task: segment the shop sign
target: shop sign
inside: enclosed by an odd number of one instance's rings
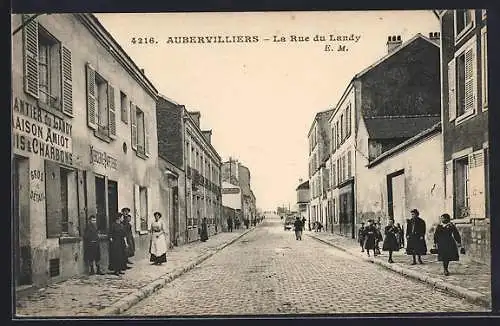
[[[222,194],[236,194],[240,193],[240,189],[238,188],[223,188],[222,190]]]
[[[105,168],[109,168],[113,170],[117,170],[117,159],[111,156],[105,152],[97,150],[91,145],[90,148],[90,163],[103,166]]]
[[[72,126],[69,122],[53,114],[16,97],[13,102],[12,119],[12,134],[13,148],[27,153],[37,155],[45,159],[55,161],[63,164],[72,165],[72,140],[71,136]]]

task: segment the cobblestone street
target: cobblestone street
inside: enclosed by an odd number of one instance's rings
[[[380,266],[365,262],[359,258],[305,236],[302,241],[296,241],[293,232],[283,230],[281,220],[266,218],[261,226],[182,276],[169,283],[165,287],[128,310],[124,314],[129,316],[152,315],[158,316],[175,315],[288,314],[371,313],[438,312],[466,312],[487,311],[486,309],[421,283],[389,271]]]

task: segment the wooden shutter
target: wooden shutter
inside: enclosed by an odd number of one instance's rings
[[[61,223],[62,221],[61,186],[60,167],[56,162],[45,160],[45,174],[46,212],[47,234],[47,238],[55,238],[61,236],[62,227]]]
[[[144,122],[144,128],[145,148],[145,153],[148,157],[151,155],[150,150],[150,137],[151,133],[149,132],[150,120],[150,115],[145,112],[144,112],[143,116]]]
[[[453,176],[453,161],[451,160],[445,163],[445,211],[453,217],[454,213],[453,204],[454,199]]]
[[[147,207],[146,212],[147,212],[145,217],[148,228],[149,230],[150,222],[150,218],[153,214],[152,199],[153,193],[152,195],[151,187],[147,187],[146,194],[146,203]],[[161,214],[164,216],[165,214],[166,213]]]
[[[85,171],[78,170],[76,171],[77,177],[77,189],[78,199],[77,197],[78,203],[78,216],[79,236],[83,235],[87,222],[86,205],[85,200],[86,196],[85,191]]]
[[[96,86],[95,70],[93,68],[88,62],[86,67],[86,71],[87,105],[87,122],[89,127],[93,129],[97,129],[97,123],[96,119],[97,115]]]
[[[23,28],[23,43],[24,47],[23,51],[24,67],[24,86],[25,92],[36,98],[39,96],[39,82],[38,59],[38,21],[33,20]],[[30,15],[23,15],[23,24],[30,18]]]
[[[351,151],[348,151],[347,162],[347,171],[348,177],[351,177],[352,173],[352,162]]]
[[[116,113],[115,96],[114,87],[108,83],[108,114],[109,134],[110,138],[115,139],[116,137]]]
[[[456,79],[456,62],[453,58],[448,64],[448,96],[449,98],[448,103],[449,117],[449,121],[455,120],[457,113],[457,103],[456,84],[457,86]]]
[[[133,150],[137,150],[137,130],[136,111],[136,106],[131,101],[130,103],[130,112],[131,132],[131,146]]]
[[[136,231],[141,231],[141,220],[140,213],[141,215],[140,204],[140,189],[139,185],[134,184],[134,211],[135,223],[135,227]]]
[[[466,112],[475,111],[476,105],[476,91],[477,87],[476,64],[477,66],[475,51],[476,53],[475,42],[474,45],[467,49],[465,53],[465,106],[464,108]]]
[[[87,216],[93,215],[97,217],[96,189],[96,181],[94,173],[91,171],[86,171],[86,177],[87,199]]]
[[[66,46],[61,46],[61,64],[62,94],[61,98],[62,102],[62,109],[65,114],[72,116],[73,114],[73,109],[72,76],[72,55],[70,50]]]
[[[485,151],[481,150],[476,152],[469,155],[469,180],[470,216],[473,218],[485,218],[485,181],[484,158],[484,152]]]

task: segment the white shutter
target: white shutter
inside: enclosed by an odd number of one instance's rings
[[[470,216],[473,218],[485,218],[485,185],[484,162],[484,154],[483,150],[481,150],[476,152],[469,155],[469,180]]]
[[[141,215],[140,202],[140,189],[138,185],[134,184],[134,204],[135,230],[137,231],[141,231],[141,218],[140,213]]]
[[[108,114],[109,134],[110,138],[115,139],[116,137],[116,113],[115,96],[114,87],[108,83]]]
[[[445,163],[445,207],[446,213],[450,214],[452,216],[454,215],[453,204],[453,196],[454,192],[453,183],[453,161],[451,160]]]
[[[87,122],[89,127],[93,129],[97,129],[96,116],[97,105],[96,100],[96,88],[95,71],[91,65],[87,62],[86,69],[86,74],[87,102]]]
[[[136,107],[134,103],[130,102],[130,112],[131,132],[131,146],[133,150],[137,150],[137,130],[136,111]]]
[[[476,66],[477,66],[476,58],[475,51],[476,53],[475,42],[471,47],[466,50],[465,55],[465,108],[464,106],[465,112],[475,111],[476,105],[477,99],[476,101],[477,78],[476,74],[477,70]]]
[[[449,117],[449,121],[451,121],[455,120],[457,113],[457,105],[456,82],[456,63],[455,59],[452,59],[448,64],[448,91],[449,99],[448,103]]]
[[[39,87],[38,55],[38,21],[33,20],[23,28],[23,43],[24,47],[23,51],[24,67],[24,86],[25,92],[38,99]],[[23,24],[30,18],[30,15],[23,15]]]
[[[70,116],[73,116],[72,77],[72,57],[71,52],[66,46],[61,46],[61,55],[62,93],[61,99],[62,101],[62,108],[63,112]]]
[[[153,215],[152,200],[152,194],[153,196],[151,189],[152,189],[151,187],[147,187],[146,197],[147,207],[146,213],[147,212],[146,220],[149,230],[151,216]],[[162,215],[164,215],[163,213]]]
[[[143,115],[144,119],[144,128],[145,148],[145,153],[148,158],[151,155],[150,150],[150,134],[149,130],[150,122],[150,114],[147,114],[145,111]]]

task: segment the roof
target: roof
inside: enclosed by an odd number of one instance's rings
[[[373,160],[368,163],[367,167],[370,168],[382,162],[386,159],[394,155],[408,147],[429,136],[436,133],[441,132],[442,128],[441,127],[441,123],[440,121],[420,132],[411,138],[383,153],[379,156]]]
[[[330,109],[329,109],[316,113],[308,133],[308,137],[309,136],[316,121],[324,118],[328,118],[333,114],[334,110],[334,108]]]
[[[306,189],[310,189],[309,182],[309,180],[306,180],[297,187],[296,190]]]
[[[423,115],[417,116],[373,117],[364,117],[365,124],[370,138],[375,139],[410,138],[421,132],[421,131],[429,128],[440,121],[441,119],[439,115]]]

